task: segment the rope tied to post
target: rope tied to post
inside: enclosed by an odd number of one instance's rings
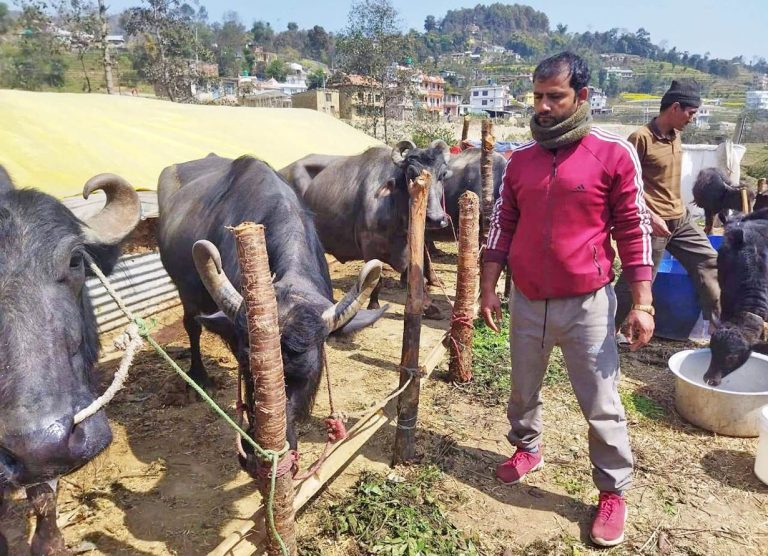
[[[274,503],[275,485],[281,458],[290,451],[288,445],[279,451],[268,450],[261,447],[209,396],[207,392],[191,379],[153,338],[150,333],[155,323],[149,323],[143,319],[136,316],[129,310],[106,276],[96,264],[91,257],[86,255],[90,268],[105,288],[107,292],[131,323],[126,331],[129,336],[131,332],[140,339],[146,340],[152,347],[169,365],[206,403],[220,417],[237,432],[240,438],[245,441],[253,448],[255,453],[271,463],[271,472],[268,477],[270,484],[267,503],[265,505],[269,532],[278,543],[283,555],[288,556],[289,552],[276,528],[274,516]],[[130,341],[126,354],[133,345],[133,352],[138,351],[138,343]],[[123,385],[125,377],[119,386],[115,388],[115,394]]]

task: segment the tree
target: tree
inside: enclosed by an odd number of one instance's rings
[[[436,30],[437,29],[437,25],[435,17],[431,15],[428,15],[425,19],[424,26],[425,32],[429,33]]]
[[[287,29],[290,31],[298,31],[298,24],[294,22],[289,22],[287,26]]]
[[[62,41],[52,34],[52,21],[46,10],[47,6],[42,1],[32,0],[21,4],[22,9],[17,23],[21,31],[21,35],[9,60],[9,71],[1,76],[4,84],[10,87],[31,90],[39,90],[45,85],[57,88],[64,86],[66,65],[61,53]]]
[[[274,32],[269,23],[260,20],[254,22],[251,29],[251,34],[252,34],[254,43],[267,49],[271,48],[274,35]]]
[[[315,25],[314,27],[307,32],[307,44],[310,56],[317,60],[321,60],[325,62],[329,62],[329,57],[332,46],[332,40],[330,36],[322,26]]]
[[[141,47],[145,52],[138,58],[145,60],[146,64],[140,70],[155,86],[158,93],[166,95],[173,102],[185,99],[191,94],[191,84],[197,68],[192,71],[190,62],[197,55],[202,55],[207,58],[209,54],[200,48],[194,37],[194,29],[187,10],[182,10],[179,0],[143,0],[144,6],[128,9],[124,27],[128,35],[139,37],[143,40]]]
[[[85,63],[85,57],[93,45],[94,37],[98,36],[101,26],[97,7],[87,0],[64,0],[58,7],[58,17],[65,30],[69,32],[69,49],[75,53],[82,69],[83,79],[83,91],[90,93],[92,88]]]
[[[395,82],[397,77],[393,67],[407,56],[405,40],[399,28],[399,15],[390,0],[354,0],[348,16],[348,25],[337,42],[337,52],[340,58],[340,66],[343,71],[372,77],[376,82],[377,93],[371,95],[370,111],[375,133],[379,116],[383,120],[384,141],[388,142],[387,115],[387,106],[390,99],[388,93],[389,86]],[[382,109],[376,106],[378,97]]]
[[[325,84],[326,80],[326,73],[322,68],[318,68],[308,74],[306,82],[309,90],[314,89],[323,88]]]
[[[11,23],[10,17],[7,4],[0,2],[0,35],[3,35],[9,31]]]
[[[266,78],[274,78],[276,81],[281,82],[285,81],[287,74],[287,67],[284,62],[278,59],[276,59],[269,63],[265,71]]]
[[[243,65],[242,55],[243,49],[248,37],[245,26],[241,23],[238,14],[232,11],[225,13],[221,24],[215,24],[214,29],[215,43],[214,54],[219,67],[219,72],[220,76],[235,77],[239,75]],[[250,67],[246,68],[250,71]]]

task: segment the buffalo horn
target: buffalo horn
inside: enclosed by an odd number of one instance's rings
[[[242,296],[233,286],[222,269],[220,253],[214,244],[206,240],[198,240],[193,246],[193,259],[198,273],[203,283],[218,307],[233,322],[243,302]]]
[[[86,200],[95,190],[103,190],[106,195],[106,203],[101,211],[83,221],[84,227],[83,231],[89,243],[99,244],[114,245],[123,240],[135,228],[139,221],[141,212],[141,207],[138,195],[132,186],[123,178],[117,175],[109,173],[103,173],[93,177],[86,182],[83,191],[83,196]]]
[[[434,141],[430,144],[430,148],[434,149],[437,148],[441,149],[443,151],[443,155],[447,158],[450,154],[450,148],[446,142],[438,139]]]
[[[416,148],[413,142],[406,140],[401,141],[393,148],[391,156],[393,161],[396,165],[399,165],[405,160],[404,153],[408,151]]]
[[[367,299],[378,282],[381,274],[382,264],[379,260],[373,259],[365,264],[361,270],[358,279],[358,283],[349,290],[342,299],[333,306],[328,308],[322,315],[329,331],[332,332],[342,327],[350,321],[360,309]]]

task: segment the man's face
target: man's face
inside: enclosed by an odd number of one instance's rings
[[[570,76],[567,71],[563,71],[558,76],[545,80],[534,80],[534,108],[536,120],[541,127],[551,127],[565,120],[575,113],[579,106],[586,100],[588,92],[586,86],[577,93],[570,85]]]
[[[675,102],[672,106],[672,126],[678,131],[680,131],[695,119],[698,109],[694,107],[682,107],[679,103]]]

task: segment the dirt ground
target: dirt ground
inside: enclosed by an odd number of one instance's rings
[[[137,360],[126,387],[107,408],[115,438],[110,448],[89,466],[61,480],[59,512],[68,546],[92,554],[206,554],[254,512],[260,499],[250,478],[238,468],[233,433],[202,402],[166,406],[169,392],[180,382],[155,354],[145,350]],[[586,427],[567,382],[545,388],[545,468],[520,486],[504,486],[494,480],[492,469],[512,452],[505,438],[507,427],[503,405],[483,405],[460,388],[448,384],[439,373],[423,384],[417,442],[425,463],[436,463],[444,472],[448,515],[459,528],[479,539],[482,554],[589,554],[588,530],[597,494],[590,480]],[[719,437],[685,424],[674,411],[674,386],[665,361],[684,344],[656,341],[640,353],[622,355],[623,395],[641,394],[662,409],[656,413],[629,411],[631,438],[637,465],[635,482],[628,494],[630,513],[626,545],[602,554],[768,554],[768,489],[751,472],[757,440]],[[366,408],[396,388],[402,336],[404,291],[391,271],[386,273],[382,298],[393,305],[384,319],[352,338],[331,338],[328,351],[336,406],[350,413]],[[299,515],[298,535],[328,555],[348,554],[348,543],[320,538],[316,525],[330,500],[342,497],[363,470],[388,470],[395,429],[390,425],[382,428],[334,481]],[[236,389],[236,362],[223,344],[210,334],[203,335],[205,363],[219,386],[214,398],[233,415]],[[328,413],[327,393],[320,389],[311,421],[301,427],[300,445],[303,468],[319,454],[324,438],[322,420]],[[163,314],[155,337],[187,368],[187,340],[176,309]],[[354,281],[359,264],[331,265],[337,298]],[[421,354],[425,354],[440,340],[449,321],[424,321]],[[15,525],[4,523],[17,547],[13,554],[25,555],[19,543],[30,530],[24,528],[25,504],[17,502]],[[455,256],[436,258],[436,266],[450,291],[454,280]],[[102,365],[103,383],[108,383],[117,361]],[[436,290],[436,303],[447,314],[449,305]]]

